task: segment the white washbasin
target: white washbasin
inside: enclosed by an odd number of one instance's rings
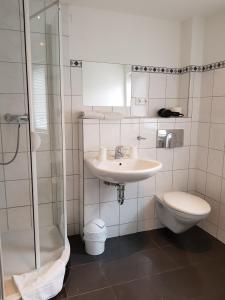
[[[107,182],[116,183],[121,183],[134,182],[144,180],[154,175],[161,169],[162,165],[160,162],[153,160],[131,159],[113,159],[101,161],[96,158],[85,158],[86,163],[91,172],[97,177],[102,180]]]

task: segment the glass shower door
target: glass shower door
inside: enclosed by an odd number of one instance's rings
[[[36,174],[34,171],[32,176],[36,176],[37,184],[38,217],[39,221],[40,261],[40,266],[51,260],[57,259],[61,254],[65,244],[65,234],[66,230],[65,225],[64,202],[64,174],[63,159],[64,155],[63,150],[62,103],[60,54],[59,5],[58,1],[43,1],[29,0],[30,8],[30,29],[32,80],[33,127],[34,137],[39,145],[36,149]]]

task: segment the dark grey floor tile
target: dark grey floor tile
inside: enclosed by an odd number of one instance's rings
[[[109,285],[108,281],[105,278],[98,263],[90,263],[90,264],[78,266],[74,266],[70,271],[69,277],[66,284],[65,285],[65,289],[68,297],[95,290],[102,288],[108,287]]]
[[[152,279],[152,283],[154,290],[158,292],[160,296],[164,299],[174,299],[175,295],[177,299],[181,298],[194,299],[198,298],[200,299],[206,297],[213,297],[217,292],[217,295],[225,295],[225,287],[223,283],[225,274],[219,267],[212,263],[205,263],[195,266],[190,266],[174,271],[161,274]]]
[[[121,285],[113,286],[113,289],[115,292],[118,300],[162,300],[158,294],[153,290],[149,280],[147,279],[141,279],[130,282]]]
[[[106,288],[104,289],[92,292],[77,296],[68,299],[71,300],[117,300],[117,299],[114,292],[112,288]]]

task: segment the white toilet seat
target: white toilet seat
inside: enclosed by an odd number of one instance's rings
[[[209,214],[211,210],[210,205],[203,199],[194,195],[188,193],[177,191],[173,191],[158,195],[158,199],[165,204],[169,210],[173,211],[183,217],[193,216],[199,217],[204,216]]]

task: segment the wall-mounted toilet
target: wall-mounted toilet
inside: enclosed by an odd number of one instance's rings
[[[208,216],[211,210],[210,205],[206,201],[201,198],[191,194],[183,192],[177,191],[171,191],[160,195],[156,195],[156,211],[160,222],[175,233],[181,233],[189,229]]]

